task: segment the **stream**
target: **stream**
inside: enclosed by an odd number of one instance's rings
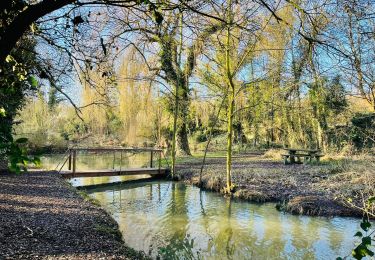
[[[332,218],[301,216],[282,213],[276,210],[274,203],[257,204],[226,198],[219,194],[213,192],[203,191],[196,187],[179,182],[163,181],[145,181],[137,181],[91,189],[86,189],[90,196],[98,200],[118,223],[125,242],[131,247],[137,250],[141,250],[155,258],[158,257],[170,259],[335,259],[339,256],[347,256],[353,248],[355,240],[353,236],[359,229],[360,219],[336,217]],[[93,155],[81,154],[77,160],[77,169],[103,169],[125,167],[141,167],[149,164],[149,156],[144,154],[130,154],[119,164],[119,156],[111,154],[97,156]],[[146,176],[132,176],[77,178],[70,180],[74,186],[81,186],[139,179],[150,177]],[[52,169],[62,160],[62,155],[47,155],[42,158],[43,168]]]
[[[154,257],[159,256],[171,259],[315,259],[334,259],[338,256],[344,256],[350,253],[354,245],[353,235],[359,227],[359,219],[337,217],[333,218],[298,216],[281,213],[275,209],[275,203],[256,204],[225,198],[217,193],[202,191],[196,187],[178,182],[160,181],[153,182],[140,182],[87,190],[91,196],[98,200],[101,204],[113,217],[118,223],[124,239],[127,244],[137,250],[141,250]]]

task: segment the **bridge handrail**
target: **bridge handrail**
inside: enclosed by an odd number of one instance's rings
[[[161,152],[164,150],[160,148],[128,148],[120,147],[112,148],[114,147],[108,148],[101,147],[99,148],[93,148],[89,147],[87,148],[79,147],[75,147],[73,148],[69,148],[72,152],[73,150],[78,151],[91,151],[93,152],[98,151],[96,152],[105,151],[127,151],[146,152],[152,152],[150,151],[157,152]]]

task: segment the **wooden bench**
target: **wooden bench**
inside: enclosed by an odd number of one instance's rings
[[[290,163],[302,163],[301,160],[301,158],[305,158],[304,159],[303,163],[307,163],[307,161],[311,161],[311,156],[308,154],[296,154],[292,155],[288,154],[283,154],[281,155],[284,160],[284,163],[285,165],[288,164],[288,158],[290,162]],[[297,158],[297,162],[295,160],[295,158]]]
[[[303,163],[311,162],[313,158],[314,159],[318,162],[321,160],[319,159],[325,155],[318,152],[320,151],[318,150],[317,150],[297,149],[293,148],[283,148],[289,153],[287,154],[283,154],[281,155],[284,161],[284,165],[285,164],[291,163],[289,164],[298,163],[302,163],[300,158],[304,158]]]
[[[310,157],[310,162],[311,160],[311,158],[315,158],[317,162],[320,162],[320,158],[324,156],[324,154],[315,154]]]

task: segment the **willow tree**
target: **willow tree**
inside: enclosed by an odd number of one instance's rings
[[[152,82],[152,78],[148,79],[150,72],[138,53],[134,48],[130,48],[125,54],[118,73],[117,72],[118,105],[116,112],[121,123],[121,136],[123,141],[128,145],[138,145],[141,143],[145,143],[154,137],[158,140],[156,132],[160,127],[160,121],[157,109],[157,96],[154,94]],[[157,119],[159,122],[154,123]]]
[[[109,125],[110,120],[109,116],[112,112],[113,101],[111,99],[111,93],[113,90],[113,84],[105,77],[103,77],[101,73],[95,70],[91,70],[85,77],[82,81],[83,82],[82,97],[82,105],[81,109],[82,113],[82,117],[87,127],[88,133],[91,134],[91,133],[96,134],[100,136],[109,134]]]
[[[174,162],[176,154],[185,155],[191,155],[188,139],[188,133],[190,97],[190,79],[193,75],[197,60],[204,50],[205,44],[208,38],[224,26],[220,23],[211,21],[208,23],[203,19],[203,25],[197,30],[194,29],[193,23],[198,21],[199,15],[195,17],[190,14],[185,16],[185,12],[184,8],[179,8],[163,12],[163,21],[160,25],[156,22],[150,22],[147,15],[147,10],[133,10],[125,12],[124,17],[131,17],[120,22],[125,34],[130,30],[135,40],[131,44],[138,45],[137,49],[141,52],[149,69],[154,71],[166,88],[169,93],[167,95],[171,97],[168,108],[173,117],[172,161]],[[148,64],[149,57],[157,57],[159,64]],[[172,163],[172,168],[174,168],[175,163]]]
[[[208,37],[222,28],[222,25],[218,24],[213,24],[201,29],[203,30],[198,33],[190,46],[183,46],[183,24],[181,21],[180,26],[176,26],[171,30],[166,29],[161,35],[161,37],[156,37],[156,41],[160,47],[160,69],[164,72],[166,81],[174,87],[175,97],[178,102],[174,109],[178,109],[177,135],[178,153],[189,155],[191,154],[188,141],[188,132],[187,128],[188,122],[188,116],[190,101],[190,97],[189,80],[193,74],[197,59],[204,49],[204,44]],[[182,20],[183,13],[178,13],[177,18]],[[169,22],[172,24],[177,24],[172,21]],[[185,48],[185,54],[183,51]]]

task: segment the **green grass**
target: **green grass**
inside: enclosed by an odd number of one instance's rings
[[[76,191],[84,200],[89,202],[97,206],[101,206],[100,202],[97,200],[89,196],[87,192],[83,190],[76,190]]]
[[[99,224],[95,224],[94,229],[99,232],[101,233],[110,235],[116,238],[116,240],[121,241],[122,239],[122,235],[118,228],[114,228],[106,225]]]

